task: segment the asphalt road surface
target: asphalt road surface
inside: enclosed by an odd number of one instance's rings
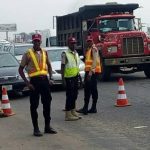
[[[62,110],[65,104],[65,91],[61,89],[53,90],[52,95],[53,99],[52,104],[52,110],[51,114],[52,118],[51,124],[59,133],[55,135],[44,134],[44,137],[34,137],[32,134],[32,127],[29,110],[29,102],[28,97],[24,97],[20,96],[10,97],[10,102],[12,109],[17,115],[5,118],[0,118],[0,150],[150,150],[150,83],[150,79],[145,78],[144,73],[136,73],[131,75],[123,75],[117,74],[113,76],[109,82],[98,82],[99,99],[97,107],[99,113],[95,114],[90,114],[85,116],[80,120],[71,122],[67,121],[64,121],[64,113]],[[123,107],[115,107],[114,104],[116,103],[118,91],[118,78],[123,77],[127,97],[131,106]],[[38,110],[39,114],[39,125],[42,132],[44,127],[44,120],[42,114],[42,106],[41,103]],[[80,89],[77,103],[77,107],[80,108],[83,103],[83,89]]]

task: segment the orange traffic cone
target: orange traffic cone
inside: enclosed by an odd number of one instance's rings
[[[2,89],[2,104],[3,116],[7,117],[10,116],[11,116],[15,114],[12,110],[10,105],[7,93],[7,90],[4,86]]]
[[[117,101],[115,105],[115,106],[120,107],[130,106],[131,104],[128,103],[128,101],[125,90],[124,85],[123,79],[121,78],[120,77],[118,84],[119,85],[118,90],[118,94]]]
[[[3,111],[1,107],[1,100],[0,103],[0,116],[4,115],[3,114]]]

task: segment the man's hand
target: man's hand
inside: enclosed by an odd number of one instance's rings
[[[91,80],[91,77],[93,73],[91,72],[93,71],[89,71],[89,72],[87,76],[87,80]]]
[[[82,78],[80,74],[78,76],[79,83],[79,87],[82,87],[83,85]]]
[[[49,83],[51,87],[54,83],[55,82],[51,79],[49,79]]]
[[[28,88],[31,90],[35,90],[34,86],[30,83],[27,83]]]
[[[92,76],[93,72],[91,71],[89,71],[88,76]]]

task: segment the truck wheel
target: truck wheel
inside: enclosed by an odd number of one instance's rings
[[[104,68],[103,66],[102,73],[100,75],[100,80],[105,81],[109,81],[111,75],[111,71],[110,68],[109,68],[105,66]]]
[[[111,73],[111,68],[106,66],[105,66],[103,58],[101,57],[102,71],[102,73],[100,75],[100,80],[104,81],[108,81],[110,79]]]
[[[150,70],[147,68],[145,68],[144,71],[146,77],[149,78],[150,78]]]

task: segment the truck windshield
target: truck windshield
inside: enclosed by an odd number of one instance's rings
[[[134,27],[134,23],[133,19],[128,19],[124,18],[126,19],[122,18],[124,19],[109,19],[101,20],[99,21],[99,25],[98,27],[101,33],[102,32],[105,33],[103,32],[118,31],[128,31],[135,30]]]

